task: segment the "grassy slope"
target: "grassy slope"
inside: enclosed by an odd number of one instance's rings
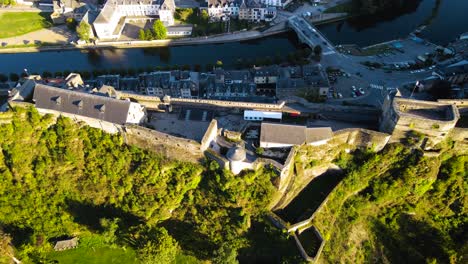
[[[44,28],[51,27],[52,25],[48,17],[48,14],[32,12],[8,12],[6,13],[0,14],[0,38],[7,38],[26,34],[27,33],[39,30]]]
[[[99,263],[128,264],[137,263],[135,251],[129,248],[125,250],[118,248],[113,248],[106,247],[102,248],[91,249],[85,248],[80,248],[64,251],[58,252],[54,252],[48,255],[50,260],[55,260],[62,264],[81,264],[79,263],[88,264]]]
[[[426,158],[400,147],[391,146],[382,153],[374,156],[352,169],[337,191],[333,192],[325,208],[317,214],[314,222],[324,236],[327,242],[321,257],[321,262],[332,263],[355,263],[378,262],[401,263],[405,262],[416,263],[427,261],[462,263],[465,250],[459,247],[467,241],[462,231],[467,222],[465,207],[466,202],[462,186],[466,187],[467,175],[466,171],[467,167],[466,156],[450,158]]]

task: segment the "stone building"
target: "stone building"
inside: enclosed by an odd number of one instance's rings
[[[450,104],[428,101],[415,100],[400,97],[398,92],[395,94],[390,94],[386,96],[383,106],[383,111],[380,123],[380,131],[392,134],[391,141],[397,141],[406,137],[408,132],[414,131],[422,134],[428,137],[434,144],[444,139],[455,126],[460,117],[459,112],[456,106]]]
[[[33,101],[36,108],[54,111],[60,113],[65,113],[70,115],[79,116],[100,120],[120,125],[129,124],[139,124],[145,121],[146,117],[146,112],[143,106],[139,104],[125,100],[120,100],[109,97],[54,87],[40,84],[37,84],[34,89]]]
[[[228,159],[229,163],[229,167],[231,171],[235,174],[239,174],[242,170],[247,169],[252,169],[253,167],[253,163],[248,161],[246,151],[244,147],[240,145],[236,145],[231,148],[227,151],[226,158]]]
[[[174,24],[174,14],[176,6],[175,5],[174,0],[108,0],[95,20],[93,24],[96,34],[99,39],[119,39],[125,24],[129,20],[152,20],[157,18],[163,22],[166,26],[170,26]]]

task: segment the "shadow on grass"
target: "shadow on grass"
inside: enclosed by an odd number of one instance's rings
[[[32,241],[32,236],[34,232],[31,228],[27,227],[19,227],[15,225],[10,224],[6,224],[0,223],[0,226],[3,231],[11,236],[12,240],[12,244],[16,247],[26,244]]]
[[[212,252],[217,249],[219,245],[212,243],[208,237],[196,231],[193,225],[177,220],[168,220],[161,224],[162,226],[166,228],[171,235],[176,239],[183,250],[189,252],[195,256],[200,259],[208,259],[212,256],[207,256],[207,252]]]
[[[102,232],[103,230],[100,223],[100,219],[105,218],[109,219],[116,218],[120,218],[122,226],[126,226],[127,227],[137,225],[143,223],[142,219],[130,213],[124,211],[118,208],[111,206],[95,205],[88,203],[70,200],[66,201],[68,212],[74,217],[74,221],[82,225],[87,226],[90,230]]]

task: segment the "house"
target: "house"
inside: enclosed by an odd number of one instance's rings
[[[206,0],[206,4],[203,6],[201,8],[206,10],[211,20],[216,21],[222,20],[230,18],[237,18],[241,20],[245,20],[257,22],[264,21],[272,21],[276,16],[276,7],[260,2],[253,0]]]
[[[53,112],[64,113],[86,122],[94,122],[94,120],[100,120],[120,125],[127,124],[137,124],[142,123],[145,119],[146,115],[144,107],[137,103],[124,100],[120,100],[109,97],[65,89],[40,84],[36,84],[34,91],[33,100],[37,109]]]
[[[79,238],[75,237],[74,238],[66,240],[57,241],[54,247],[55,252],[56,251],[59,251],[71,249],[76,248],[78,244],[78,239]]]
[[[256,22],[266,21],[268,22],[273,20],[276,16],[276,7],[268,7],[254,0],[242,0],[242,4],[240,5],[239,12],[239,20],[246,20]]]
[[[230,0],[206,0],[206,1],[205,5],[200,8],[207,10],[207,12],[209,16],[212,20],[217,21],[221,20],[226,17],[237,17],[239,14],[239,5],[240,5],[238,1]]]
[[[311,65],[305,65],[301,67],[294,67],[282,68],[280,71],[279,77],[276,84],[276,96],[280,98],[297,95],[302,92],[313,91],[317,92],[319,96],[326,97],[329,91],[330,84],[326,73],[320,65]]]
[[[120,36],[127,20],[135,20],[140,19],[149,20],[153,20],[157,18],[163,22],[166,26],[170,26],[174,25],[174,14],[176,6],[175,5],[174,0],[108,0],[95,20],[93,24],[96,34],[99,39],[118,39]]]
[[[261,125],[260,140],[260,147],[267,148],[282,148],[305,144],[316,146],[327,143],[329,139],[331,139],[333,134],[330,127],[309,128],[305,126],[263,122]]]

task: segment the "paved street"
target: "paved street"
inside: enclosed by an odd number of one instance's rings
[[[304,18],[297,16],[293,16],[289,18],[289,26],[293,28],[296,32],[301,40],[307,44],[312,48],[318,45],[322,46],[322,54],[325,56],[337,53],[332,43],[329,42],[314,26],[307,22]]]

